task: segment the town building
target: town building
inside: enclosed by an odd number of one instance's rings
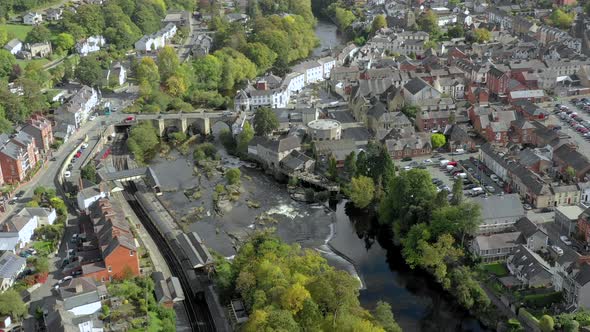
[[[469,199],[481,207],[482,221],[476,234],[486,234],[499,233],[515,226],[516,222],[525,216],[524,210],[518,194],[505,194],[507,195],[500,196],[478,197]]]
[[[51,122],[41,114],[34,114],[27,120],[27,124],[21,130],[34,138],[37,149],[42,152],[46,154],[50,151],[51,146],[54,142],[53,129]]]
[[[35,230],[38,226],[38,216],[23,216],[15,215],[9,219],[4,222],[1,226],[2,232],[7,233],[11,233],[18,236],[18,248],[22,249],[32,241],[34,234]]]
[[[175,24],[168,23],[165,27],[158,31],[150,35],[144,35],[140,40],[135,43],[135,47],[136,51],[143,52],[153,52],[158,50],[162,48],[175,36],[177,32],[177,28]]]
[[[19,39],[15,38],[6,43],[3,48],[11,53],[11,54],[16,55],[23,50],[23,44]]]
[[[2,293],[8,289],[13,286],[18,277],[23,273],[25,269],[27,264],[26,259],[16,255],[12,252],[6,251],[0,257],[0,293]]]
[[[38,25],[42,23],[43,22],[43,18],[41,14],[36,12],[27,12],[23,17],[23,24],[28,25]]]
[[[106,42],[104,37],[100,35],[90,36],[77,42],[75,46],[76,52],[82,56],[86,56],[91,53],[97,52],[103,47],[105,46]]]
[[[546,261],[537,254],[523,245],[519,245],[507,259],[507,267],[511,274],[519,280],[523,286],[530,287],[548,287],[552,285],[552,269]]]
[[[84,86],[74,95],[61,107],[57,111],[56,117],[63,122],[76,128],[78,128],[87,121],[88,118],[99,102],[98,94],[96,90],[88,86]]]
[[[86,240],[76,254],[79,258],[80,264],[78,268],[84,276],[102,282],[111,281],[115,278],[122,278],[126,276],[139,276],[139,259],[134,237],[121,207],[116,203],[106,198],[102,198],[95,203],[90,216],[90,220],[81,224],[80,233],[86,234]]]
[[[559,227],[560,233],[569,236],[575,232],[578,220],[584,211],[582,208],[576,205],[569,206],[560,206],[555,208],[555,224]]]

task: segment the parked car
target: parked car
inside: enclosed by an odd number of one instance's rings
[[[569,246],[573,244],[572,243],[568,238],[567,236],[563,235],[561,237],[560,235],[560,240],[565,244]]]
[[[526,210],[530,210],[532,209],[531,205],[527,204],[523,204],[523,208]]]
[[[491,174],[490,177],[494,182],[496,182],[500,179],[499,178],[497,175],[493,174]]]
[[[65,171],[64,173],[64,177],[67,178],[71,177],[71,171]]]
[[[489,185],[485,187],[486,189],[487,190],[492,193],[495,192],[495,188],[493,186],[489,186]]]
[[[554,252],[555,250],[555,252],[558,256],[562,256],[564,252],[563,253],[563,249],[558,246],[554,245],[551,246],[551,247]]]
[[[74,278],[71,276],[67,276],[65,277],[58,282],[59,286],[60,285],[69,280],[71,280]]]
[[[405,157],[400,160],[405,162],[408,161],[412,161],[412,158],[410,157]]]

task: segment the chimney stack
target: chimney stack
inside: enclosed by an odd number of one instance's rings
[[[82,293],[83,291],[83,287],[81,283],[77,283],[79,284],[76,284],[75,288],[75,292],[78,294]]]

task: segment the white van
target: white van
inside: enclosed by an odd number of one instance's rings
[[[472,196],[474,194],[478,194],[482,192],[483,192],[483,188],[481,187],[474,187],[476,188],[472,188],[470,192],[471,192]]]
[[[459,179],[459,178],[463,179],[467,178],[467,174],[463,172],[461,173],[459,173],[455,175],[455,179]]]
[[[454,154],[460,154],[458,155],[463,154],[465,153],[465,150],[463,149],[456,149]]]
[[[445,160],[447,159],[440,161],[440,167],[443,168],[447,166],[447,164],[451,161],[449,160]]]
[[[446,168],[446,172],[452,172],[455,167],[456,166],[451,165],[447,165]]]

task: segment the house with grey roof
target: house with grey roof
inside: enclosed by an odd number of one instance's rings
[[[26,267],[26,259],[18,256],[11,252],[7,251],[0,256],[0,293],[4,292],[12,286],[16,280],[25,269]]]
[[[17,215],[30,218],[38,218],[38,223],[40,226],[47,225],[53,225],[57,218],[57,214],[55,208],[35,207],[25,207],[17,213]]]
[[[75,128],[79,128],[82,124],[86,122],[91,113],[98,104],[99,102],[98,92],[94,89],[88,86],[84,86],[79,90],[63,105],[56,111],[56,118],[60,120],[58,123],[62,123],[73,126]]]
[[[524,209],[518,194],[508,194],[501,196],[488,196],[490,197],[481,196],[470,199],[481,207],[481,213],[482,221],[476,234],[486,234],[499,233],[513,227],[517,221],[525,216]]]
[[[545,248],[548,246],[548,236],[546,230],[541,227],[526,217],[524,217],[515,222],[515,227],[521,234],[521,242],[529,249],[536,252]]]
[[[92,205],[97,201],[107,196],[107,194],[100,185],[93,185],[95,186],[88,187],[81,190],[77,193],[77,199],[78,209],[83,212],[87,213]]]
[[[19,39],[15,38],[6,43],[6,44],[3,48],[8,51],[12,54],[15,55],[19,53],[23,48],[23,44]]]
[[[315,160],[303,153],[297,150],[293,150],[290,154],[285,157],[280,163],[280,167],[284,169],[289,173],[296,172],[307,172],[312,171],[315,165]]]
[[[19,248],[24,248],[27,244],[31,242],[34,235],[35,230],[38,226],[38,216],[27,216],[15,215],[9,219],[4,222],[1,226],[2,232],[10,233],[14,233],[18,234],[19,244]]]
[[[410,105],[421,106],[424,104],[430,104],[434,101],[440,100],[442,96],[441,92],[437,90],[421,78],[417,77],[411,80],[404,85],[402,94],[403,94],[406,103]]]
[[[506,233],[502,233],[486,235],[478,235],[473,239],[469,248],[470,252],[481,259],[482,262],[486,263],[506,260],[516,247],[522,243],[521,238],[521,232],[508,232]]]
[[[507,259],[507,267],[511,274],[519,280],[522,285],[529,287],[547,287],[552,286],[552,270],[549,264],[542,258],[524,245],[519,245]]]
[[[60,285],[58,291],[59,299],[62,303],[64,309],[72,313],[77,316],[94,314],[102,309],[101,301],[106,298],[108,293],[104,284],[98,285],[93,279],[85,277],[79,277],[67,281]]]
[[[253,146],[252,141],[249,145],[248,151],[250,155],[256,158],[270,167],[278,167],[280,162],[293,151],[300,151],[301,149],[300,138],[296,136],[287,136],[276,139],[258,139],[253,143],[257,143],[256,147]]]

